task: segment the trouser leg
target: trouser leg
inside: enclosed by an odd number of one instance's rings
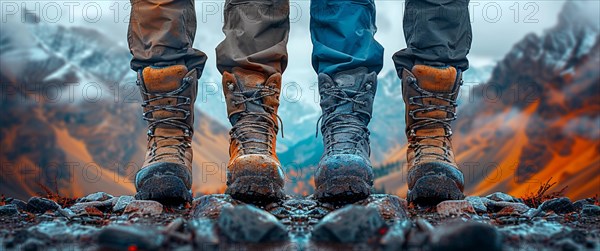
[[[133,56],[131,63],[131,68],[136,71],[150,65],[154,65],[158,66],[180,64],[186,65],[189,70],[197,69],[198,73],[201,73],[206,60],[206,56],[202,51],[192,48],[196,29],[196,18],[193,0],[131,0],[132,7],[128,32],[128,40],[130,51]]]
[[[217,67],[220,72],[233,72],[233,67],[259,72],[268,76],[277,73],[281,73],[286,69],[288,57],[286,49],[289,31],[289,0],[227,0],[225,4],[223,33],[227,37],[216,47]]]
[[[406,0],[405,8],[405,12],[403,24],[407,47],[395,53],[393,59],[399,73],[404,68],[410,70],[416,64],[422,64],[434,66],[447,65],[453,66],[464,71],[468,68],[468,61],[466,57],[470,49],[472,37],[471,27],[468,10],[469,0]]]
[[[312,62],[313,67],[317,73],[324,73],[330,75],[343,71],[364,67],[368,68],[369,72],[379,72],[383,64],[383,48],[374,38],[377,29],[375,23],[375,5],[373,0],[312,0],[311,5],[311,14],[310,25],[311,37],[313,45]]]

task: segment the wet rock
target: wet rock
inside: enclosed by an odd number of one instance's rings
[[[431,250],[437,251],[466,250],[479,250],[500,251],[503,247],[500,233],[492,226],[487,224],[472,222],[467,223],[455,223],[438,227],[431,237]]]
[[[367,208],[376,208],[384,220],[390,220],[407,219],[408,217],[406,211],[407,205],[407,201],[396,196],[392,195],[371,195],[372,200],[366,204]]]
[[[47,244],[42,241],[37,239],[31,238],[21,245],[20,250],[27,251],[33,251],[44,250],[46,245]]]
[[[132,200],[126,207],[124,211],[124,213],[129,214],[134,213],[144,215],[160,215],[163,211],[163,205],[158,202],[149,200]]]
[[[600,216],[600,206],[589,204],[591,205],[584,205],[581,211],[581,215],[584,216],[591,217],[596,216]]]
[[[383,247],[383,250],[397,250],[401,248],[404,244],[408,233],[412,227],[412,222],[408,219],[404,219],[406,220],[401,220],[394,222],[387,232],[380,241],[380,243]]]
[[[191,227],[194,243],[194,247],[199,250],[208,250],[217,249],[219,242],[214,225],[213,221],[207,218],[199,218],[190,220],[190,229]]]
[[[96,243],[100,248],[100,250],[158,250],[164,238],[163,236],[142,226],[108,226],[99,232],[96,239]]]
[[[355,243],[364,242],[380,235],[382,230],[387,230],[386,224],[376,208],[354,205],[350,205],[332,212],[323,218],[314,228],[312,235],[312,239],[316,241],[346,243]]]
[[[519,213],[523,213],[527,212],[530,208],[526,205],[522,203],[511,202],[499,201],[490,201],[487,205],[488,211],[491,212],[498,212],[505,209],[506,208],[510,208],[506,210],[511,210]]]
[[[250,205],[239,205],[241,206],[229,207],[223,207],[217,222],[217,224],[220,234],[222,235],[230,241],[235,242],[247,242],[251,243],[270,242],[285,241],[288,237],[288,236],[285,226],[278,221],[277,218],[263,210],[262,210]]]
[[[63,221],[51,221],[49,222],[43,222],[29,228],[28,227],[28,232],[30,236],[38,239],[47,241],[63,243],[73,242],[83,237],[90,237],[94,235],[97,229],[93,227],[76,224],[72,224],[68,225]]]
[[[116,213],[120,213],[124,211],[127,206],[128,206],[130,202],[134,200],[134,197],[132,196],[120,196],[116,201],[116,202],[112,208],[112,211]]]
[[[572,240],[570,239],[562,239],[564,240],[560,240],[553,244],[553,246],[557,248],[558,250],[567,251],[576,251],[583,250],[583,248]]]
[[[47,211],[53,211],[59,208],[60,206],[54,201],[48,199],[37,197],[33,197],[28,200],[27,207],[27,211],[31,212],[32,213],[43,213]]]
[[[585,204],[586,205],[590,205],[594,204],[594,199],[592,198],[588,198],[584,199],[578,200],[573,203],[573,207],[574,206],[576,210],[582,210]]]
[[[498,201],[513,202],[523,203],[523,200],[519,198],[516,198],[512,196],[505,193],[500,192],[496,192],[487,196],[486,197],[486,198],[494,201]]]
[[[469,202],[477,213],[485,213],[487,212],[487,208],[486,205],[481,197],[475,196],[468,196],[464,199]]]
[[[19,215],[19,212],[17,206],[12,204],[8,204],[10,205],[0,206],[0,216],[14,216]]]
[[[464,214],[474,214],[475,210],[469,201],[463,200],[448,200],[442,202],[437,205],[437,213],[441,215],[442,216],[459,215]]]
[[[12,199],[7,203],[9,204],[17,206],[18,209],[24,211],[28,210],[27,209],[27,203],[21,200],[17,199]]]
[[[233,207],[233,199],[229,195],[221,194],[216,195],[206,195],[196,199],[193,202],[193,211],[192,215],[196,218],[201,218],[205,217],[211,219],[217,219],[224,208],[229,208]]]
[[[105,201],[109,199],[112,199],[114,196],[104,192],[97,192],[88,195],[82,198],[78,199],[78,202],[84,202],[101,201]]]
[[[557,198],[545,201],[540,206],[541,209],[545,211],[552,211],[559,214],[569,213],[575,211],[576,209],[570,199],[566,197],[561,197],[563,198]]]

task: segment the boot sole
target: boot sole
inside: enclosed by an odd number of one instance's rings
[[[237,177],[234,182],[227,187],[225,193],[230,195],[233,198],[248,203],[260,205],[264,205],[282,200],[286,197],[282,186],[278,184],[272,179],[260,176],[244,176],[242,177]]]
[[[316,199],[320,201],[336,204],[347,204],[356,202],[367,198],[371,194],[372,186],[371,186],[361,178],[356,176],[337,176],[327,180],[317,188],[314,194]]]
[[[142,200],[153,200],[168,205],[178,205],[192,201],[192,196],[191,191],[186,187],[184,183],[179,177],[171,175],[150,177],[145,181],[143,186],[139,188],[135,196],[135,199]]]
[[[430,175],[418,179],[413,188],[408,191],[408,201],[419,205],[428,206],[434,206],[443,201],[448,200],[460,200],[465,198],[463,193],[452,179],[444,175]]]

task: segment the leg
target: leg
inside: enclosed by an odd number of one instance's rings
[[[239,200],[259,204],[272,202],[283,198],[284,173],[276,154],[276,138],[279,126],[277,113],[281,83],[281,75],[287,64],[287,53],[286,48],[289,30],[289,0],[227,0],[224,13],[225,19],[223,30],[226,36],[217,48],[217,67],[223,75],[223,88],[226,99],[229,120],[232,125],[230,147],[230,160],[228,166],[226,193]]]
[[[179,203],[191,200],[192,166],[192,154],[191,143],[193,132],[194,103],[197,91],[197,81],[206,61],[205,54],[191,47],[193,43],[196,25],[193,1],[189,0],[133,0],[131,18],[128,35],[130,50],[133,55],[131,65],[132,69],[138,72],[138,83],[143,99],[144,120],[148,122],[148,139],[146,156],[142,168],[136,175],[136,198],[156,200],[166,203]]]
[[[399,75],[402,79],[403,96],[406,107],[406,130],[409,146],[407,151],[408,173],[408,200],[420,204],[436,204],[443,200],[463,198],[464,178],[455,161],[451,141],[452,131],[451,122],[456,119],[456,101],[462,80],[462,72],[468,68],[466,56],[469,51],[471,42],[471,30],[468,12],[468,0],[407,0],[406,5],[406,13],[404,19],[404,30],[408,48],[398,51],[393,58]]]
[[[404,32],[407,46],[408,47],[395,53],[393,59],[399,73],[403,68],[409,70],[416,64],[436,66],[452,66],[464,72],[468,67],[468,61],[466,57],[470,49],[472,37],[471,27],[468,9],[469,0],[407,0],[405,6],[405,13],[403,22]]]
[[[376,31],[375,20],[375,6],[373,0],[324,0],[326,1],[311,1],[311,32],[313,44],[312,65],[319,75],[318,79],[321,98],[322,117],[320,118],[325,150],[315,173],[315,197],[320,200],[338,203],[348,203],[363,199],[371,193],[373,182],[373,174],[370,161],[369,131],[367,126],[371,118],[373,102],[376,90],[377,74],[382,68],[383,47],[373,38]]]

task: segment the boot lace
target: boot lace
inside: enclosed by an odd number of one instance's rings
[[[325,148],[326,154],[330,154],[334,152],[349,152],[354,153],[360,150],[356,147],[361,141],[366,141],[367,145],[369,144],[370,131],[368,129],[366,124],[361,120],[356,112],[350,113],[334,113],[337,107],[350,103],[362,105],[366,105],[366,102],[360,100],[360,97],[369,94],[368,89],[363,91],[343,90],[337,86],[323,90],[324,96],[333,96],[339,100],[332,106],[324,110],[323,114],[317,119],[315,137],[318,137],[319,129],[319,122],[322,122],[321,127],[323,135],[325,139]],[[339,134],[349,134],[353,137],[341,137],[341,139],[334,137]],[[351,98],[349,94],[353,94]],[[340,145],[340,147],[335,147]]]
[[[191,148],[191,139],[193,128],[187,123],[187,119],[191,116],[191,111],[185,108],[192,104],[190,97],[181,95],[189,86],[192,81],[190,77],[183,78],[182,85],[177,89],[172,91],[160,93],[152,93],[146,92],[144,88],[141,88],[143,96],[152,97],[142,102],[142,107],[149,110],[143,113],[143,119],[148,122],[148,141],[154,140],[151,146],[149,163],[167,158],[175,158],[184,163],[184,159],[186,149]],[[182,129],[183,134],[174,136],[155,135],[154,131],[160,125]],[[184,114],[184,116],[171,116],[164,118],[155,118],[151,115],[158,111],[179,112]],[[184,102],[177,102],[174,104],[162,104],[154,105],[150,103],[168,98],[174,98],[177,100],[184,99]],[[175,150],[173,151],[164,151],[158,154],[156,153],[159,148],[167,148]],[[137,85],[142,85],[138,80]],[[161,142],[165,142],[165,144],[158,144]],[[175,144],[172,142],[180,142]]]
[[[408,128],[408,136],[414,140],[411,146],[415,152],[415,159],[418,163],[421,157],[429,156],[447,162],[452,162],[449,157],[450,155],[450,150],[445,140],[451,137],[453,133],[451,127],[450,123],[457,118],[456,109],[457,103],[453,98],[457,93],[460,88],[456,88],[456,91],[449,93],[436,93],[425,90],[418,86],[415,78],[409,80],[411,85],[420,95],[413,96],[409,98],[409,105],[417,105],[419,108],[409,111],[409,116],[413,119],[414,123]],[[444,128],[444,135],[424,136],[417,136],[416,131],[423,128],[430,128],[434,125]],[[422,112],[430,112],[432,111],[443,111],[450,115],[445,118],[435,118],[424,116],[418,116],[417,113]],[[438,105],[430,103],[425,105],[425,102],[416,102],[415,99],[424,99],[431,98],[447,102],[449,105]],[[426,139],[435,140],[440,142],[441,146],[421,142]],[[440,149],[445,153],[441,154],[433,151],[425,151],[428,149]],[[462,81],[458,84],[462,86]]]
[[[245,91],[233,91],[233,95],[238,97],[241,100],[233,101],[234,106],[244,103],[251,103],[262,107],[266,112],[259,112],[245,111],[241,113],[239,118],[230,131],[230,138],[238,141],[246,153],[265,154],[272,155],[275,151],[272,144],[272,139],[276,136],[279,129],[277,122],[270,116],[274,113],[281,126],[281,132],[282,138],[284,137],[283,130],[283,123],[279,115],[275,114],[275,109],[261,102],[263,98],[279,94],[280,90],[265,86],[259,86],[257,91],[256,89]],[[264,136],[260,138],[252,137],[253,134]]]

